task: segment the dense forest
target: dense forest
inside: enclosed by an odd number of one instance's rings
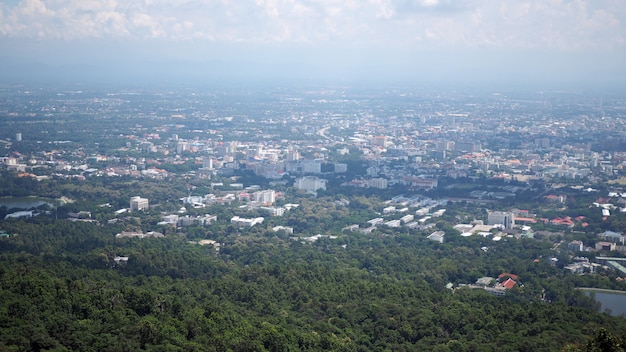
[[[0,195],[70,196],[76,200],[54,208],[42,206],[38,217],[0,220],[0,323],[0,351],[423,351],[617,351],[625,345],[626,320],[600,312],[599,304],[577,287],[624,289],[626,284],[609,271],[593,275],[568,275],[550,259],[556,254],[551,241],[508,237],[498,243],[478,236],[463,237],[449,227],[453,220],[480,215],[484,211],[463,205],[451,207],[435,226],[447,233],[445,244],[426,239],[427,232],[383,229],[368,235],[340,230],[349,223],[362,224],[381,210],[380,199],[365,195],[330,195],[315,199],[294,194],[300,207],[254,228],[237,228],[224,221],[241,210],[210,205],[201,212],[216,214],[220,220],[208,226],[194,226],[177,229],[154,225],[165,212],[178,209],[178,199],[188,192],[188,181],[139,181],[128,178],[96,178],[83,181],[57,179],[41,182],[2,172]],[[497,277],[503,273],[515,273],[519,284],[501,297],[464,286],[484,276]],[[116,207],[127,206],[128,197],[139,193],[158,205],[138,215],[115,218],[112,210],[98,204],[107,202]],[[271,225],[291,225],[300,235],[334,234],[337,238],[322,238],[312,243],[295,239],[283,231],[272,231]],[[163,231],[163,238],[116,238],[115,234],[127,229]],[[87,209],[93,214],[89,222],[66,220],[68,213]],[[335,207],[333,201],[344,196],[351,198],[349,206]],[[217,240],[219,245],[198,245],[201,239]],[[17,210],[1,208],[2,215]],[[200,182],[195,189],[208,190]]]
[[[235,234],[226,238],[220,249],[189,243],[185,236],[139,239],[117,239],[107,227],[90,223],[57,221],[41,217],[28,220],[6,220],[2,226],[11,236],[0,239],[0,288],[3,300],[0,306],[0,346],[7,351],[293,351],[312,350],[363,351],[531,351],[588,348],[597,338],[617,342],[620,331],[626,331],[626,320],[597,312],[596,302],[573,287],[586,278],[560,275],[547,261],[533,261],[550,250],[536,241],[524,240],[494,245],[487,253],[477,249],[473,239],[460,239],[453,243],[440,244],[414,236],[369,237],[353,235],[306,244],[274,234]],[[497,275],[502,272],[516,272],[524,284],[499,298],[480,290],[445,288],[447,282],[470,282],[483,275]],[[128,264],[115,264],[114,257],[120,255],[129,256]]]

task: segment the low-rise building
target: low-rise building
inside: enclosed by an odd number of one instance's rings
[[[263,217],[251,218],[242,218],[238,216],[235,216],[230,220],[231,224],[241,227],[251,227],[257,224],[259,224],[263,223],[264,219]]]
[[[133,211],[137,211],[147,209],[149,208],[149,201],[147,198],[143,198],[139,196],[135,196],[130,199],[130,210]]]
[[[445,232],[443,231],[436,231],[434,232],[428,236],[427,237],[427,238],[436,242],[442,243],[444,242]]]

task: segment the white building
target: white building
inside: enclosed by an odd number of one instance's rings
[[[263,210],[268,212],[270,216],[283,216],[286,210],[285,208],[281,207],[261,207],[258,209]]]
[[[396,228],[401,226],[401,221],[399,220],[390,220],[386,222],[385,225],[389,227],[393,227]]]
[[[437,231],[435,232],[434,232],[427,237],[428,239],[441,243],[445,242],[444,241],[445,232],[443,231]]]
[[[384,220],[383,218],[376,218],[374,219],[368,220],[367,223],[368,223],[372,226],[377,226],[375,225],[381,224],[385,221]]]
[[[326,186],[327,180],[323,179],[313,176],[305,176],[307,177],[297,178],[294,183],[294,187],[300,190],[303,190],[309,192],[314,192],[320,189],[326,190]]]
[[[147,209],[149,208],[149,200],[146,198],[144,198],[137,196],[130,198],[130,210],[133,211],[137,211]]]
[[[400,218],[400,221],[405,224],[410,222],[414,220],[414,215],[410,214],[408,215],[406,215]]]
[[[275,202],[275,191],[273,190],[263,190],[265,191],[260,191],[253,193],[254,202],[255,201],[264,204],[271,204]]]
[[[388,185],[388,181],[386,179],[382,178],[372,178],[374,179],[370,179],[366,180],[366,185],[367,183],[368,187],[382,189],[386,189]]]
[[[281,230],[285,231],[285,233],[289,234],[293,234],[294,232],[292,227],[282,226],[276,226],[271,229],[275,232],[277,232]]]
[[[257,224],[263,223],[264,219],[263,217],[259,217],[250,219],[246,218],[242,218],[238,216],[235,216],[230,220],[231,224],[242,227],[251,227]]]
[[[492,211],[494,212],[489,212],[488,217],[488,225],[502,225],[506,229],[512,229],[515,224],[514,218],[514,214],[512,212]]]

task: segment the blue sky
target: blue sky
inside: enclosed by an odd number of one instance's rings
[[[4,71],[0,75],[10,79],[28,78],[109,79],[113,78],[202,80],[221,79],[311,79],[340,80],[361,79],[464,82],[526,82],[543,81],[561,84],[619,84],[626,75],[626,0],[533,0],[529,1],[449,0],[106,0],[4,0],[0,5],[0,63]]]

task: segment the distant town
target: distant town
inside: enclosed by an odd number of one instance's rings
[[[19,87],[2,87],[0,98],[2,121],[0,161],[6,171],[41,182],[57,179],[81,183],[97,178],[185,183],[185,189],[174,199],[151,199],[137,191],[131,198],[103,199],[96,212],[88,206],[67,213],[67,219],[113,225],[126,224],[116,237],[160,237],[192,227],[205,227],[222,222],[241,229],[262,225],[305,243],[355,232],[365,235],[392,235],[398,231],[422,233],[429,239],[443,244],[451,236],[482,236],[486,241],[482,251],[489,251],[489,243],[514,238],[532,238],[553,243],[554,255],[543,259],[574,274],[595,273],[597,268],[616,271],[620,277],[626,277],[626,270],[613,255],[626,253],[622,223],[626,224],[626,107],[623,100],[599,93],[574,91],[492,92],[456,92],[405,88],[356,90],[349,87],[298,89],[236,89],[217,91],[98,90],[84,89],[61,90]],[[376,197],[371,218],[351,223],[350,216],[336,220],[323,234],[280,218],[307,202],[328,202],[327,207],[346,208],[359,196]],[[41,214],[38,210],[4,207],[3,219],[27,218]],[[154,208],[160,215],[133,226],[131,219]],[[65,202],[87,203],[64,192]],[[511,275],[502,287],[511,288],[518,277]],[[201,242],[220,248],[219,237]],[[477,278],[480,286],[489,287],[490,280]],[[219,208],[231,210],[218,215],[211,213]],[[590,259],[585,253],[600,253]]]

